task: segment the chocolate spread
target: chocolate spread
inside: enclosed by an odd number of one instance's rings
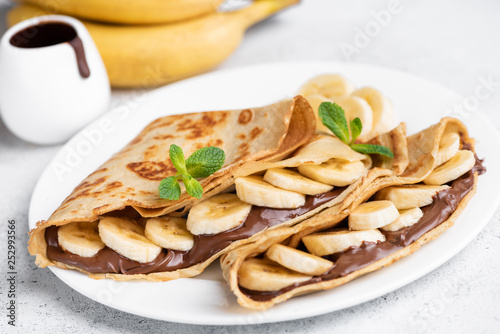
[[[9,41],[11,45],[21,48],[37,48],[50,46],[63,43],[68,43],[74,50],[79,71],[81,77],[86,78],[90,77],[90,71],[86,59],[83,44],[76,31],[73,27],[66,23],[53,21],[55,22],[48,22],[28,27],[14,34]]]
[[[441,191],[435,195],[431,204],[421,208],[424,214],[418,222],[411,226],[395,231],[380,231],[386,236],[386,241],[376,243],[370,242],[364,242],[360,247],[351,247],[345,251],[323,257],[334,262],[334,266],[329,271],[322,275],[316,276],[309,280],[304,282],[291,285],[277,291],[268,292],[254,291],[246,289],[240,286],[241,291],[249,297],[257,301],[267,301],[298,287],[330,280],[345,276],[355,271],[363,268],[400,250],[411,244],[430,231],[448,219],[458,206],[461,201],[474,188],[474,173],[483,174],[486,170],[482,163],[476,156],[476,164],[471,170],[456,180],[452,182],[451,187]],[[347,222],[345,221],[340,225],[335,227],[347,227]],[[462,149],[471,149],[464,144]],[[304,245],[299,245],[300,249]]]
[[[142,263],[128,259],[107,247],[103,248],[94,257],[82,257],[63,250],[58,243],[57,226],[48,227],[45,232],[45,236],[47,244],[47,257],[52,260],[64,263],[94,273],[146,274],[156,272],[165,272],[189,267],[207,260],[230,245],[233,241],[245,239],[267,228],[278,225],[304,214],[332,200],[341,194],[345,187],[340,187],[323,194],[312,196],[307,196],[305,205],[296,209],[275,209],[263,207],[253,206],[249,214],[240,226],[228,231],[212,235],[202,235],[194,236],[194,247],[188,251],[180,251],[164,249],[154,261]]]

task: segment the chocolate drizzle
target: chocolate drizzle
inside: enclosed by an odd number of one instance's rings
[[[245,239],[267,228],[281,224],[315,209],[339,196],[346,188],[340,187],[323,194],[312,196],[307,196],[305,205],[296,209],[276,209],[253,206],[251,212],[240,226],[228,231],[213,235],[203,235],[195,236],[194,245],[192,249],[188,251],[163,250],[155,260],[147,263],[142,263],[125,258],[108,247],[104,248],[93,257],[82,257],[65,251],[58,245],[57,226],[47,227],[45,234],[47,245],[47,257],[52,260],[64,263],[84,270],[93,273],[146,274],[156,272],[165,272],[189,267],[207,260],[227,247],[234,241]]]
[[[240,286],[240,290],[251,299],[262,302],[270,300],[278,296],[301,286],[317,283],[334,279],[348,275],[388,256],[402,249],[416,241],[425,234],[441,224],[449,218],[464,198],[474,188],[474,173],[483,174],[486,170],[481,161],[476,156],[476,164],[471,170],[456,180],[452,182],[451,188],[441,191],[434,196],[433,204],[421,208],[424,214],[422,218],[415,224],[409,227],[396,231],[391,232],[380,230],[386,236],[386,241],[377,243],[365,242],[359,247],[352,247],[345,251],[323,257],[336,263],[330,271],[320,276],[317,276],[305,282],[294,284],[277,291],[269,292],[254,291],[246,289]],[[346,222],[343,222],[343,227],[347,227]]]
[[[87,79],[90,75],[90,72],[85,55],[83,44],[76,31],[71,25],[61,22],[52,21],[54,22],[47,22],[25,28],[13,35],[9,41],[11,45],[21,48],[37,48],[46,47],[63,43],[68,43],[73,49],[75,53],[78,68],[80,76]]]

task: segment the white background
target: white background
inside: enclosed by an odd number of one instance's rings
[[[481,234],[466,248],[446,264],[419,280],[399,290],[367,303],[338,312],[307,319],[282,323],[239,327],[193,326],[156,321],[116,311],[83,297],[62,283],[48,269],[37,269],[26,248],[29,199],[34,186],[42,170],[61,146],[41,147],[25,143],[15,138],[0,122],[0,225],[0,254],[6,254],[6,226],[9,219],[16,219],[18,243],[17,328],[7,327],[5,263],[0,272],[1,300],[0,332],[39,333],[59,332],[84,333],[196,333],[200,332],[321,333],[341,332],[362,333],[370,332],[405,333],[449,332],[468,333],[476,332],[495,333],[500,327],[500,279],[500,210]],[[220,68],[234,68],[245,65],[292,60],[324,60],[347,61],[380,65],[413,73],[451,88],[465,97],[474,97],[482,78],[500,82],[500,45],[498,41],[500,2],[493,0],[473,1],[401,1],[401,13],[391,16],[390,22],[371,38],[368,46],[357,45],[360,52],[347,59],[339,46],[349,44],[355,46],[356,32],[376,22],[373,13],[387,8],[390,1],[358,0],[354,1],[306,0],[300,5],[281,13],[249,30],[240,48]],[[490,96],[479,101],[479,108],[488,115],[496,128],[500,130],[500,83]],[[125,91],[115,94],[114,105],[124,104],[131,95]],[[5,1],[0,1],[0,30],[4,30]],[[474,117],[474,110],[470,110],[470,117]],[[419,91],[413,94],[418,99]]]

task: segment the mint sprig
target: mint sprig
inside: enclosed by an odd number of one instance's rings
[[[349,122],[351,130],[350,134],[345,115],[344,109],[336,103],[328,102],[322,102],[319,107],[319,117],[324,125],[333,132],[333,134],[345,143],[352,149],[357,152],[365,154],[378,154],[386,156],[390,158],[394,158],[394,155],[389,148],[381,145],[367,144],[354,144],[354,143],[361,133],[363,129],[363,125],[358,117]]]
[[[217,147],[212,146],[203,148],[196,150],[186,161],[183,151],[179,146],[172,144],[169,150],[170,159],[177,172],[175,176],[171,176],[162,180],[158,188],[160,197],[165,199],[174,200],[178,200],[181,194],[181,190],[179,182],[182,179],[188,194],[193,197],[200,199],[203,193],[203,189],[201,185],[196,179],[210,176],[223,166],[225,159],[225,154],[223,150]]]

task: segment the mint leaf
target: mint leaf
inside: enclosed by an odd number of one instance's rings
[[[356,117],[356,118],[351,121],[350,120],[351,139],[351,144],[355,142],[355,141],[361,133],[362,131],[362,124],[360,118]]]
[[[180,196],[181,192],[181,189],[178,181],[176,177],[174,176],[170,176],[170,177],[163,179],[160,183],[159,188],[158,186],[159,193],[161,198],[172,200],[178,200]]]
[[[170,146],[169,153],[170,159],[173,165],[177,170],[180,173],[186,173],[186,166],[184,154],[182,150],[179,146],[173,144]]]
[[[202,148],[194,152],[186,161],[186,166],[188,174],[195,178],[201,178],[206,177],[213,174],[223,166],[225,159],[225,154],[223,150],[217,147],[211,146]]]
[[[187,193],[191,196],[199,199],[201,198],[203,193],[203,189],[200,183],[190,175],[188,174],[183,174],[182,177]]]
[[[355,151],[364,154],[377,154],[393,158],[394,156],[391,150],[385,146],[369,144],[353,144],[349,146]]]
[[[385,146],[369,144],[354,144],[355,140],[359,137],[363,129],[361,120],[357,117],[349,122],[350,130],[350,134],[344,110],[340,106],[335,103],[329,102],[324,102],[320,104],[318,111],[321,122],[327,127],[341,140],[350,146],[350,148],[357,152],[364,154],[377,154],[393,158],[394,156],[391,150]],[[350,142],[348,138],[352,138]]]
[[[158,188],[159,192],[161,198],[172,200],[179,200],[181,193],[179,179],[183,180],[187,193],[191,196],[200,199],[203,193],[202,185],[195,179],[209,176],[221,168],[225,160],[225,154],[222,149],[215,147],[206,147],[196,150],[186,161],[182,150],[179,146],[172,144],[169,149],[170,160],[177,171],[176,176],[171,176],[162,180]]]
[[[322,102],[319,107],[319,116],[323,124],[328,128],[342,141],[347,144],[349,143],[349,131],[344,111],[340,106],[334,103],[330,102]]]

